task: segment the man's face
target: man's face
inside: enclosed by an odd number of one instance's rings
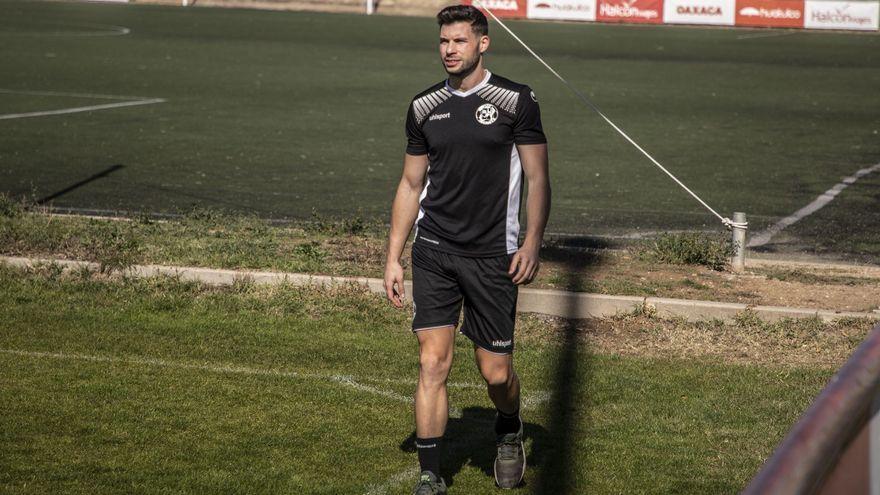
[[[479,36],[473,32],[469,22],[457,22],[441,26],[440,33],[440,55],[445,69],[449,75],[465,76],[473,70],[479,61],[482,53],[488,48],[489,40],[488,36]]]

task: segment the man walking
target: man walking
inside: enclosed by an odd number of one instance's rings
[[[484,66],[483,56],[490,44],[487,18],[473,6],[450,6],[438,13],[440,58],[449,77],[416,96],[409,107],[406,122],[407,145],[402,177],[393,203],[384,282],[387,296],[396,307],[404,307],[404,271],[399,261],[411,228],[416,225],[412,253],[414,315],[412,327],[420,346],[418,387],[415,393],[416,442],[421,472],[414,494],[446,494],[446,484],[440,476],[440,460],[448,413],[446,381],[452,362],[455,332],[463,304],[465,318],[459,331],[473,341],[477,366],[487,384],[488,394],[497,409],[495,479],[500,488],[513,488],[521,482],[526,466],[520,410],[520,383],[513,367],[514,325],[518,285],[531,282],[539,269],[538,255],[549,212],[550,194],[546,140],[542,128],[537,99],[529,87],[490,73]],[[528,181],[527,230],[521,247],[519,221],[523,173]]]

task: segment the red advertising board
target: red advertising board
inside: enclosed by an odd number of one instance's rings
[[[598,0],[597,20],[607,22],[646,23],[658,24],[662,23],[662,17],[663,7],[662,0]]]
[[[463,4],[470,5],[474,5],[478,7],[484,7],[488,9],[493,13],[500,18],[525,18],[527,14],[527,0],[479,0],[476,3],[471,0],[464,0]]]
[[[804,16],[805,4],[804,0],[737,0],[735,22],[737,26],[772,27],[789,27],[800,28],[804,27]]]

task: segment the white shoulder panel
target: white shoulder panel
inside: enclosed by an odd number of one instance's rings
[[[416,121],[419,124],[439,105],[450,97],[451,97],[451,93],[446,88],[442,88],[419,98],[413,101],[413,110]]]
[[[498,87],[492,84],[488,84],[478,92],[479,96],[484,99],[512,114],[516,114],[516,111],[519,93],[515,91]]]

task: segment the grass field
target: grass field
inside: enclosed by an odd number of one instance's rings
[[[432,48],[437,28],[430,19],[216,9],[0,0],[0,192],[62,208],[187,213],[176,222],[101,222],[25,213],[0,196],[0,253],[91,258],[112,267],[144,262],[374,275],[381,267],[381,240],[403,153],[403,119],[410,96],[443,77]],[[243,280],[229,288],[212,288],[168,278],[133,280],[82,271],[64,274],[50,264],[29,272],[0,268],[0,493],[260,493],[361,494],[406,493],[416,477],[411,398],[417,370],[416,341],[408,332],[409,314],[357,288],[256,287]],[[816,320],[767,324],[742,313],[735,323],[660,321],[648,313],[580,323],[519,315],[516,360],[524,385],[524,416],[531,466],[520,493],[738,493],[871,324],[857,319],[828,326]],[[513,22],[515,31],[720,212],[746,211],[757,231],[802,207],[857,170],[880,162],[880,35]],[[572,97],[495,27],[489,68],[535,87],[551,144],[554,204],[549,230],[581,236],[719,228],[710,217]],[[443,472],[455,494],[492,494],[492,411],[464,338],[459,338],[450,385],[452,407]],[[853,183],[823,209],[786,230],[767,248],[880,261],[880,173]],[[587,259],[550,246],[544,283],[572,289],[644,294],[683,289],[642,277],[651,260],[595,281]],[[778,270],[764,277],[871,291],[876,281]],[[677,273],[699,294],[717,291],[685,265]],[[277,229],[252,217],[216,215],[216,210],[267,218],[313,219]]]
[[[212,210],[193,210],[179,217],[158,221],[143,216],[126,221],[53,214],[10,200],[0,192],[0,255],[46,259],[84,260],[99,264],[105,272],[146,264],[290,272],[326,275],[383,278],[387,230],[384,224],[354,217],[338,220],[319,217],[277,225],[256,216],[228,215]],[[729,238],[681,232],[638,241],[621,250],[577,251],[555,241],[546,242],[541,254],[542,267],[530,287],[617,295],[646,296],[844,311],[872,311],[880,307],[880,270],[866,273],[856,265],[846,269],[818,265],[793,267],[789,265],[761,266],[751,263],[745,273],[733,274],[729,269]],[[404,249],[401,260],[407,279],[411,279],[409,249]]]
[[[237,10],[4,1],[0,30],[0,115],[46,111],[127,101],[95,98],[99,95],[163,98],[166,102],[79,113],[0,120],[0,191],[47,200],[59,207],[161,211],[183,210],[194,204],[274,217],[305,218],[315,210],[324,215],[360,215],[384,220],[399,174],[403,145],[403,117],[410,97],[444,76],[434,54],[435,26],[430,19]],[[721,212],[746,211],[756,232],[797,210],[857,170],[880,162],[880,35],[773,31],[719,29],[513,22],[512,28],[634,137]],[[625,234],[657,230],[718,228],[718,223],[574,98],[500,30],[495,28],[489,68],[533,86],[540,100],[551,147],[554,202],[549,230],[583,235]],[[848,188],[827,207],[786,230],[769,248],[880,260],[878,176],[873,173]]]
[[[7,493],[295,493],[324,494],[405,493],[415,478],[410,397],[416,372],[416,341],[408,332],[408,315],[357,289],[258,288],[244,283],[222,290],[166,279],[108,281],[93,274],[26,273],[0,266],[0,471],[0,491]],[[832,367],[796,363],[795,357],[825,330],[816,327],[800,335],[804,341],[778,353],[789,364],[735,364],[687,342],[688,355],[646,354],[621,340],[617,344],[626,354],[592,348],[572,326],[553,327],[536,317],[523,316],[519,323],[517,365],[524,384],[524,417],[531,468],[519,493],[734,493],[740,490],[830,376]],[[466,339],[459,338],[450,384],[452,411],[444,473],[456,494],[496,493],[491,477],[493,412],[472,363]],[[651,321],[636,320],[649,333]],[[776,340],[762,348],[772,354]]]

